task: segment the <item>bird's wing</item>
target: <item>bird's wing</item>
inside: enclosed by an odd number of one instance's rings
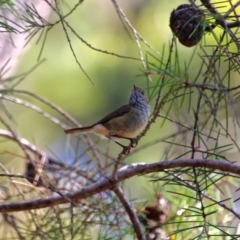
[[[106,116],[100,120],[95,124],[93,125],[102,124],[103,124],[113,119],[124,115],[128,113],[131,109],[131,108],[128,104],[126,105],[125,105],[110,113]]]

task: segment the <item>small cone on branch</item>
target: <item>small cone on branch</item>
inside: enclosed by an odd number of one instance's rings
[[[139,208],[138,214],[139,212],[139,218],[142,224],[145,226],[146,230],[146,239],[149,240],[169,240],[171,239],[166,232],[162,229],[161,225],[165,223],[167,220],[169,216],[170,212],[170,205],[169,203],[164,197],[161,193],[157,193],[156,200],[154,204],[145,206],[140,209]]]
[[[170,27],[175,36],[178,38],[180,43],[185,46],[190,47],[191,47],[197,44],[201,39],[204,33],[205,16],[202,10],[201,10],[195,6],[190,4],[183,4],[179,6],[178,6],[176,10],[174,9],[171,14],[170,19]]]

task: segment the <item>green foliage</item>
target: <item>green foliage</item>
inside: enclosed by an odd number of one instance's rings
[[[181,46],[176,38],[169,34],[169,44],[162,38],[160,43],[153,40],[157,31],[149,13],[157,10],[156,15],[166,13],[167,7],[156,6],[154,1],[137,6],[132,3],[127,3],[132,7],[129,19],[115,0],[111,2],[116,12],[95,3],[78,1],[74,4],[66,2],[58,2],[54,5],[48,1],[43,1],[52,11],[52,18],[44,17],[42,12],[32,3],[18,4],[10,0],[0,1],[1,13],[0,26],[2,33],[25,34],[25,45],[35,42],[38,48],[32,49],[15,74],[8,74],[10,59],[1,65],[0,105],[1,113],[0,117],[1,125],[0,196],[1,204],[59,196],[68,201],[64,205],[53,202],[47,206],[30,204],[33,208],[17,213],[1,213],[0,239],[131,239],[137,233],[126,207],[113,188],[98,191],[84,198],[67,199],[66,194],[85,190],[85,187],[94,186],[101,180],[110,178],[114,168],[125,166],[131,162],[160,162],[190,159],[196,162],[199,158],[221,164],[223,160],[237,166],[240,149],[238,140],[239,130],[239,116],[238,109],[240,89],[238,81],[240,69],[239,53],[240,49],[238,36],[239,22],[236,13],[237,3],[224,2],[228,9],[223,10],[218,2],[209,5],[203,0],[201,8],[206,16],[205,33],[200,43],[191,49]],[[240,235],[239,230],[238,197],[239,175],[206,167],[189,167],[184,162],[181,168],[164,169],[163,171],[134,177],[123,182],[124,195],[136,213],[147,240],[158,229],[170,236],[166,239],[238,239]],[[79,122],[72,116],[79,114],[79,119],[93,124],[95,116],[87,119],[92,110],[98,119],[102,111],[121,105],[120,101],[126,102],[127,93],[133,84],[144,86],[152,108],[149,123],[145,130],[135,141],[137,147],[128,146],[132,151],[125,157],[120,148],[109,141],[103,142],[96,137],[81,135],[65,139],[63,132],[69,125],[80,126]],[[165,17],[160,24],[163,37],[170,31]],[[12,21],[3,9],[8,9],[19,21]],[[142,35],[152,35],[153,45],[149,44]],[[151,208],[157,215],[157,220],[149,214]],[[28,162],[33,163],[32,173],[26,166]],[[142,27],[137,31],[133,25],[138,25]],[[97,20],[89,19],[89,16],[96,16]],[[152,34],[148,34],[149,29],[154,29]],[[74,112],[71,115],[63,109]],[[11,35],[12,45],[14,40]]]

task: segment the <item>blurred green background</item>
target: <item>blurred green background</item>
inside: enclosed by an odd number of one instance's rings
[[[18,88],[31,91],[47,99],[62,108],[84,125],[92,124],[114,109],[126,103],[129,94],[134,84],[141,87],[147,91],[147,80],[143,73],[143,68],[140,61],[121,58],[92,50],[77,38],[68,30],[72,45],[80,63],[91,79],[93,83],[90,82],[79,68],[73,56],[61,24],[58,24],[49,31],[41,57],[47,60],[35,70],[20,84]],[[81,37],[92,46],[96,48],[121,55],[139,58],[138,51],[133,35],[129,37],[122,24],[111,1],[93,1],[85,0],[66,20]],[[172,10],[186,1],[147,0],[123,0],[118,3],[134,27],[151,45],[161,53],[164,45],[166,49],[165,57],[167,57],[169,43],[172,37],[172,33],[169,27],[169,18]],[[54,156],[58,156],[63,162],[68,162],[61,153],[66,147],[67,138],[62,129],[36,113],[26,108],[10,104],[16,126],[22,136],[43,150]],[[24,56],[20,60],[16,75],[27,71],[36,64],[42,45],[42,40],[36,45],[37,36],[35,37]],[[160,160],[164,152],[165,144],[161,143],[126,159],[126,163],[135,162],[155,162]],[[167,122],[162,127],[160,118],[141,141],[140,145],[170,134],[175,131],[175,124]],[[145,180],[140,185],[139,178],[133,178],[128,186],[132,197],[147,197],[146,192],[150,191],[147,187],[150,183]],[[195,48],[187,48],[178,44],[178,50],[184,68],[184,63],[189,61]],[[192,62],[188,73],[189,79],[195,75],[200,63],[200,59],[197,53]],[[60,4],[63,15],[76,4],[76,1],[67,1]],[[111,143],[110,148],[112,156],[117,156],[120,150],[118,146]],[[158,57],[156,53],[148,48],[141,41],[143,52],[146,58],[148,52]],[[26,98],[54,115],[51,109],[30,98]],[[206,33],[205,40],[210,44],[215,44],[214,38]],[[49,22],[54,22],[59,19],[54,14]],[[237,72],[233,77],[233,81],[238,78]],[[99,143],[106,147],[108,142]],[[153,106],[155,102],[152,98],[151,105]],[[149,86],[155,86],[154,81]],[[70,141],[76,137],[72,136]],[[216,34],[220,33],[217,29]],[[94,135],[93,139],[97,139]]]

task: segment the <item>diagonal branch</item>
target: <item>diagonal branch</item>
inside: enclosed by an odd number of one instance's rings
[[[129,202],[126,198],[121,188],[115,186],[112,190],[117,196],[119,200],[125,209],[128,214],[133,226],[135,232],[137,236],[138,240],[144,240],[146,239],[142,231],[140,221],[139,223],[139,219],[136,213],[132,207],[131,206]]]

